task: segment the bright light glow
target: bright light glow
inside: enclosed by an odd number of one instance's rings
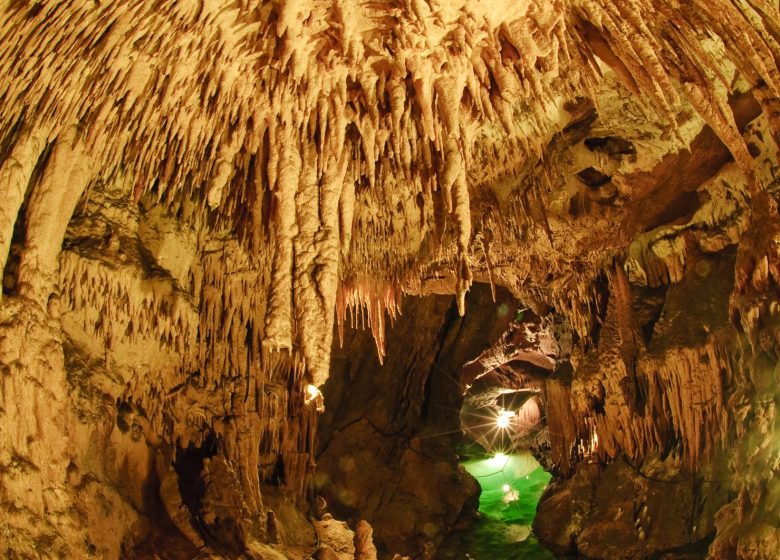
[[[591,455],[595,454],[598,448],[599,442],[599,440],[597,432],[593,428],[592,433],[592,437],[591,439],[589,451],[589,455]]]
[[[494,455],[489,461],[491,465],[495,466],[504,467],[508,460],[508,457],[504,453],[500,452]]]
[[[318,412],[324,412],[324,397],[318,388],[314,384],[309,384],[305,390],[305,404],[314,406]]]
[[[308,394],[311,399],[315,398],[319,395],[320,391],[319,390],[315,385],[311,384],[309,384],[306,389]]]
[[[515,415],[515,411],[508,411],[503,409],[499,411],[499,412],[496,422],[497,427],[501,429],[505,429],[509,427],[511,420]]]
[[[503,492],[508,493],[510,492],[511,488],[511,486],[510,485],[505,483],[502,487]]]

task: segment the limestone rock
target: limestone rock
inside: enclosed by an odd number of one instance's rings
[[[457,467],[456,445],[439,434],[458,434],[464,387],[480,376],[486,396],[497,386],[528,393],[546,426],[533,433],[564,494],[594,469],[621,488],[614,500],[655,499],[654,490],[619,465],[669,461],[698,480],[712,462],[726,461],[732,499],[715,519],[714,557],[767,558],[777,550],[777,369],[780,326],[777,215],[780,120],[780,19],[777,0],[408,0],[249,0],[169,3],[14,0],[0,4],[0,555],[12,557],[132,557],[173,551],[186,557],[209,538],[236,553],[309,555],[312,531],[304,514],[321,488],[339,517],[372,522],[380,550],[431,557],[444,532],[469,515],[476,487]],[[549,540],[563,546],[575,531],[591,555],[603,541],[623,542],[632,556],[703,541],[697,530],[665,540],[659,519],[611,520],[595,503],[587,526],[552,531]],[[551,496],[542,510],[561,520],[571,513]],[[268,510],[274,510],[278,543],[269,544]]]
[[[377,560],[377,551],[373,541],[373,528],[364,520],[359,520],[355,529],[354,545],[355,549],[355,560]]]

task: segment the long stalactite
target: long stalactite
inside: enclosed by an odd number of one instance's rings
[[[641,458],[678,440],[681,460],[694,469],[733,431],[726,388],[710,381],[740,370],[733,343],[713,334],[704,342],[652,354],[636,327],[633,290],[681,285],[701,254],[738,244],[736,287],[731,302],[732,322],[751,339],[744,363],[777,350],[777,236],[773,170],[760,167],[755,152],[776,152],[780,130],[780,11],[773,0],[397,0],[153,1],[11,0],[0,3],[0,263],[8,309],[30,302],[16,322],[0,308],[0,340],[19,341],[26,329],[52,364],[63,362],[65,338],[81,353],[101,356],[114,406],[142,418],[157,436],[147,438],[159,457],[199,452],[215,437],[221,446],[211,468],[234,481],[247,502],[238,508],[257,518],[265,510],[256,472],[303,499],[312,475],[314,416],[305,406],[307,386],[321,387],[328,378],[333,339],[349,322],[371,328],[380,361],[386,353],[386,328],[400,312],[404,294],[454,293],[461,316],[473,281],[504,286],[539,311],[552,307],[566,319],[581,346],[571,384],[550,383],[553,455],[564,473],[589,456]],[[707,142],[725,146],[721,157],[745,188],[704,183],[717,208],[673,216],[665,230],[633,207],[654,197],[642,160],[628,179],[616,180],[596,169],[613,155],[638,156],[604,137],[593,166],[578,165],[561,145],[581,143],[577,134],[609,111],[598,104],[617,90],[661,129],[656,165]],[[39,432],[14,407],[27,406],[40,422],[54,423],[41,409],[59,409],[68,379],[60,367],[49,392],[40,388],[47,363],[8,345],[0,347],[0,363],[26,372],[22,385],[3,386],[1,419],[14,433],[0,445],[0,471],[9,465],[54,494],[52,531],[67,542],[68,503],[75,500],[63,474],[76,460],[57,444],[56,474],[35,471],[43,456],[23,441]],[[580,208],[608,208],[587,227],[571,227]],[[744,97],[752,99],[763,130],[746,130],[747,113]],[[11,484],[3,502],[22,505],[25,483]],[[727,230],[719,239],[703,238],[701,223]],[[65,422],[46,437],[76,438]],[[770,483],[756,479],[745,485],[745,493]],[[24,525],[16,513],[8,527]],[[575,174],[587,187],[567,182]]]

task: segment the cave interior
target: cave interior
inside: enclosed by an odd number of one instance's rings
[[[488,560],[579,558],[598,560],[779,560],[780,547],[780,6],[772,0],[0,0],[0,556],[7,559]]]

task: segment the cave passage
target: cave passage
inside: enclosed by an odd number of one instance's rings
[[[597,560],[780,560],[780,0],[210,0],[146,1],[0,0],[0,559],[153,560],[524,560],[564,555]]]

